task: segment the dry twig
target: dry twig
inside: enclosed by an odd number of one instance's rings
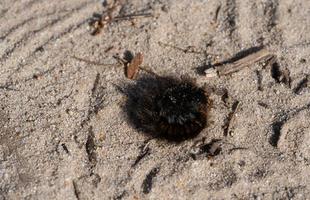
[[[165,47],[168,47],[176,49],[185,53],[201,54],[205,54],[205,52],[201,51],[197,51],[195,48],[195,46],[188,46],[185,48],[183,48],[169,44],[165,43],[159,41],[158,44]]]
[[[261,49],[261,50],[255,52],[247,56],[230,63],[224,62],[223,62],[215,64],[213,65],[216,67],[205,70],[205,73],[207,77],[211,77],[228,75],[239,71],[245,68],[253,65],[258,62],[271,60],[276,57],[275,56],[265,49]]]
[[[110,5],[106,12],[100,15],[97,14],[94,18],[90,23],[90,25],[92,28],[93,29],[91,35],[98,35],[101,31],[104,28],[109,24],[110,24],[113,22],[115,22],[123,20],[130,20],[143,17],[152,17],[154,16],[150,13],[144,13],[132,14],[120,16],[116,16],[114,17],[113,15],[117,8],[120,4],[119,1],[115,1],[112,5]]]

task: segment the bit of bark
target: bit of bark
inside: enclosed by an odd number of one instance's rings
[[[143,60],[143,55],[142,53],[138,53],[135,57],[130,51],[126,51],[124,54],[124,58],[123,58],[118,55],[114,55],[113,58],[115,58],[119,64],[125,65],[124,66],[125,76],[130,79],[135,79],[138,74],[139,70],[141,70],[154,76],[160,77],[159,76],[159,75],[154,72],[147,66],[140,66]],[[133,73],[133,78],[130,78],[130,76],[126,76],[131,74],[128,74],[128,67]],[[137,55],[140,54],[142,55]],[[133,66],[128,66],[131,65]],[[135,63],[137,64],[134,64]],[[139,68],[136,68],[137,67]]]
[[[212,68],[205,70],[205,73],[207,77],[212,77],[228,75],[239,71],[247,67],[253,66],[254,64],[258,62],[267,61],[275,57],[275,56],[265,49],[260,49],[260,50],[253,52],[246,56],[236,60],[232,61],[230,61],[234,59],[230,59],[229,61],[226,61],[214,64],[214,68]]]
[[[127,78],[131,79],[135,79],[137,76],[140,68],[139,68],[143,61],[143,54],[141,53],[139,53],[134,56],[134,57],[129,63],[125,64],[125,74]]]

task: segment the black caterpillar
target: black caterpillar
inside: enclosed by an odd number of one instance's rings
[[[124,108],[128,117],[129,121],[133,126],[153,135],[173,141],[180,141],[195,137],[207,126],[207,112],[210,106],[206,91],[196,85],[195,81],[188,78],[165,77],[151,76],[145,75],[136,80],[136,82],[132,85],[128,85],[125,91],[127,91],[127,100]]]

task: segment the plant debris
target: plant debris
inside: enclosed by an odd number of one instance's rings
[[[106,12],[102,14],[93,14],[93,17],[90,22],[90,25],[93,29],[91,33],[91,35],[98,35],[104,27],[108,25],[112,21],[113,17],[113,13],[119,5],[119,1],[115,1],[110,5],[105,5],[108,6],[108,7]]]
[[[141,52],[136,54],[135,57],[132,52],[128,51],[125,51],[123,58],[118,55],[118,54],[113,56],[113,58],[117,60],[118,62],[124,66],[124,73],[127,78],[132,79],[136,79],[140,70],[142,70],[154,76],[159,77],[156,73],[152,71],[149,67],[145,66],[141,66],[141,65],[143,61],[143,55]]]
[[[184,48],[183,48],[169,44],[165,43],[159,41],[158,44],[162,46],[167,47],[173,48],[177,50],[182,51],[184,53],[202,54],[206,54],[205,53],[204,51],[198,51],[195,46],[188,46]]]
[[[108,7],[106,11],[101,14],[95,13],[92,18],[89,24],[92,29],[91,34],[92,35],[94,36],[99,34],[102,30],[103,29],[113,22],[115,22],[123,20],[131,20],[136,18],[147,17],[153,17],[153,14],[149,13],[134,13],[126,15],[121,15],[115,16],[115,13],[117,9],[117,7],[121,5],[122,4],[118,1],[115,1],[111,4],[105,4],[105,7]]]
[[[228,61],[217,63],[213,65],[215,67],[205,70],[205,74],[208,78],[212,77],[228,75],[239,71],[247,67],[253,66],[255,63],[265,61],[269,61],[275,57],[276,56],[272,54],[266,49],[262,49],[254,51],[247,55],[243,57],[236,60],[235,59],[231,59]]]
[[[139,71],[139,68],[143,61],[143,54],[141,53],[137,53],[134,57],[129,63],[125,64],[125,74],[127,78],[132,79],[136,79],[137,76]]]

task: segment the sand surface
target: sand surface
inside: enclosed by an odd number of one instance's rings
[[[44,0],[0,0],[0,199],[225,199],[310,199],[310,66],[310,1],[306,0],[149,0],[129,0],[121,2],[114,12],[114,17],[137,13],[151,13],[154,17],[142,17],[138,19],[117,21],[104,28],[100,34],[92,37],[89,22],[94,13],[101,13],[107,9],[95,0],[48,1]],[[131,84],[135,81],[126,79],[122,68],[117,66],[113,55],[122,55],[125,51],[142,52],[144,56],[144,64],[149,66],[159,75],[188,75],[197,79],[199,85],[211,87],[228,93],[214,92],[209,96],[213,102],[208,126],[196,138],[177,144],[150,137],[128,125],[122,109],[126,97],[118,88],[125,84]],[[258,63],[229,76],[206,78],[202,71],[214,63],[232,58],[241,51],[263,45],[277,57],[272,65]],[[76,59],[71,56],[108,64],[116,64],[111,66],[96,65]],[[191,49],[195,51],[183,51],[175,47]]]

